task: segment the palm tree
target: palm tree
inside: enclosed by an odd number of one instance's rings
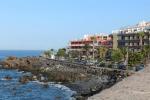
[[[83,48],[86,52],[86,59],[88,59],[90,46],[89,44],[85,44]]]
[[[92,42],[93,44],[92,43],[93,47],[93,51],[92,49],[93,55],[93,61],[95,58],[95,43],[97,42],[96,37],[95,35],[91,37]]]
[[[150,55],[150,45],[145,45],[141,53],[142,53],[145,61],[146,63],[148,59],[149,59]]]
[[[140,45],[142,51],[143,48],[143,36],[146,34],[143,32],[144,31],[138,33],[138,34],[140,41]]]
[[[78,58],[78,54],[79,54],[77,50],[73,50],[75,51],[69,51],[68,53],[70,58]]]
[[[57,52],[57,54],[56,54],[60,60],[60,58],[65,58],[66,56],[66,49],[64,48],[60,48]]]
[[[143,58],[143,56],[141,52],[129,52],[129,63],[132,67],[136,65],[137,64],[141,63],[141,62]]]
[[[150,57],[150,45],[146,45],[145,47],[147,55],[148,60]]]
[[[122,55],[123,53],[124,62],[126,59],[127,53],[127,51],[128,53],[127,48],[123,47],[121,48],[120,48]]]
[[[99,48],[98,47],[98,51],[100,59],[104,60],[106,56],[106,54],[108,50],[109,49],[103,46]]]
[[[46,58],[50,58],[52,54],[51,50],[46,50],[48,51],[44,51],[43,54]]]
[[[111,54],[112,59],[114,62],[118,62],[122,60],[123,56],[123,55],[120,49],[117,49],[112,51],[112,56]]]

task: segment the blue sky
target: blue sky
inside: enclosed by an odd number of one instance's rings
[[[10,50],[14,49],[21,50],[38,50],[44,49],[55,48],[55,49],[67,46],[69,40],[80,38],[85,34],[94,33],[100,33],[102,32],[107,33],[111,33],[112,30],[117,29],[123,26],[132,25],[137,23],[143,20],[150,21],[150,14],[149,12],[150,8],[149,3],[150,5],[150,0],[0,0],[0,49]]]

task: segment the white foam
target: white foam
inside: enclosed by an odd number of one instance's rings
[[[69,90],[71,89],[63,85],[57,84],[54,83],[56,82],[50,82],[44,83],[46,82],[41,82],[37,80],[38,81],[31,81],[33,82],[44,85],[47,84],[50,86],[52,86],[58,88],[62,90],[69,91],[73,93],[77,93],[75,91]]]

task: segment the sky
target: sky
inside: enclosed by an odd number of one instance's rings
[[[149,3],[150,5],[150,0],[0,0],[0,50],[42,50],[54,48],[55,49],[61,48],[67,46],[70,40],[74,39],[78,39],[82,38],[84,34],[106,33],[109,34],[114,30],[119,29],[120,27],[137,24],[140,21],[150,21],[150,11],[149,13],[150,8]]]

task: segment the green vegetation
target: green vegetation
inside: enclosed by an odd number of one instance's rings
[[[120,49],[116,49],[118,50],[113,50],[112,53],[112,59],[114,62],[118,62],[122,60],[123,56],[123,55]]]
[[[56,56],[59,58],[65,57],[64,58],[67,56],[66,51],[66,49],[65,48],[62,48],[58,50]]]
[[[125,62],[127,54],[128,50],[128,48],[122,47],[124,48],[120,48],[120,50],[123,56],[123,59]]]
[[[82,52],[80,51],[72,51],[66,52],[68,51],[64,48],[59,49],[56,54],[53,49],[52,49],[45,51],[44,52],[45,57],[50,58],[51,56],[51,55],[55,54],[55,56],[59,59],[68,59],[70,61],[74,61],[76,59],[81,60],[92,61],[93,59],[93,58],[91,58],[90,52],[94,52],[94,60],[97,60],[99,65],[101,66],[106,67],[113,67],[114,61],[116,65],[117,64],[124,63],[127,69],[128,69],[127,66],[132,69],[132,67],[134,67],[141,64],[145,64],[148,60],[150,57],[150,45],[142,46],[142,47],[141,51],[134,52],[127,48],[123,47],[124,48],[119,48],[115,50],[111,49],[107,49],[109,48],[103,46],[96,49],[95,47],[93,50],[95,51],[91,51],[93,47],[88,44],[85,44],[85,45],[82,50]],[[84,58],[86,59],[83,59]]]
[[[101,65],[107,65],[105,66],[111,65],[108,67],[111,67],[114,63],[115,62],[116,64],[120,64],[124,65],[128,69],[127,67],[133,67],[142,63],[146,63],[150,57],[150,45],[146,45],[145,47],[145,43],[143,46],[143,38],[145,34],[144,32],[139,32],[138,34],[137,32],[140,42],[140,48],[141,50],[136,52],[129,50],[132,48],[125,47],[119,48],[115,50],[107,48],[108,47],[102,46],[98,48],[95,44],[97,43],[96,38],[96,36],[91,37],[92,45],[89,45],[88,43],[84,45],[82,49],[74,51],[68,51],[64,48],[59,49],[56,54],[55,56],[59,58],[62,58],[67,59],[71,61],[79,60],[80,63],[81,59],[83,61],[85,60],[90,63],[91,62],[93,61],[94,65],[95,63],[100,65],[101,62]],[[54,51],[52,48],[51,50],[45,51],[44,54],[47,57],[51,57]]]
[[[143,48],[143,38],[145,34],[143,31],[141,32],[138,33],[138,34],[140,41],[141,51]]]
[[[141,53],[143,56],[143,62],[146,63],[150,57],[150,45],[145,45],[142,50]]]
[[[128,62],[130,66],[135,66],[136,64],[140,64],[142,62],[143,56],[141,52],[129,52],[129,61]]]
[[[108,48],[107,48],[103,46],[103,47],[98,48],[98,56],[100,60],[100,61],[105,60],[107,52],[108,52]]]
[[[70,58],[78,58],[79,56],[78,57],[79,53],[78,51],[69,51],[68,54]]]
[[[82,48],[85,50],[86,54],[86,60],[90,59],[89,58],[89,52],[90,48],[91,48],[89,44],[84,44],[86,45]]]
[[[43,52],[43,56],[45,56],[47,58],[51,58],[51,56],[53,53],[53,49],[49,50]]]

